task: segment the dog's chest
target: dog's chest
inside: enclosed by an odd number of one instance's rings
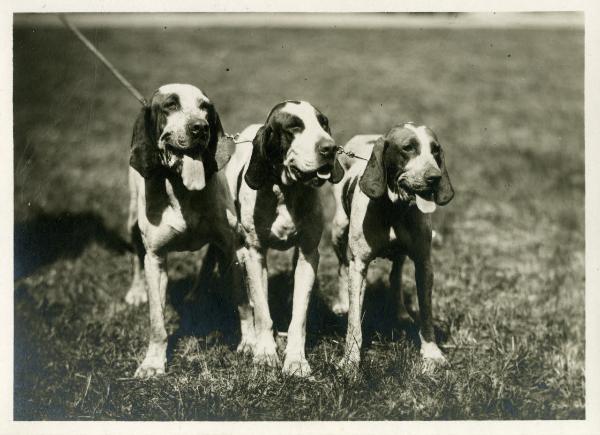
[[[257,239],[256,242],[266,248],[271,248],[283,250],[290,248],[297,242],[299,230],[298,219],[289,203],[289,197],[287,200],[278,186],[274,186],[272,189],[259,191],[257,195],[256,200],[252,207],[246,208],[246,214],[242,209],[242,219],[248,228],[254,228]]]
[[[226,227],[223,222],[228,222],[225,210],[220,202],[215,200],[214,186],[210,185],[204,191],[196,193],[177,191],[168,181],[165,185],[165,194],[162,198],[155,194],[152,198],[158,198],[153,201],[141,203],[140,216],[146,215],[140,219],[140,227],[148,244],[154,249],[167,248],[173,250],[196,250],[223,233]]]
[[[285,205],[277,206],[275,219],[273,222],[270,229],[271,237],[281,242],[295,242],[298,234],[297,227],[289,211]]]
[[[296,241],[298,233],[298,228],[291,214],[283,194],[278,186],[273,186],[273,193],[276,199],[276,206],[274,219],[270,227],[270,239],[275,242],[292,244]]]

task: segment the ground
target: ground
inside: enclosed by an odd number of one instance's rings
[[[263,121],[271,107],[282,99],[307,99],[328,115],[336,141],[342,144],[356,133],[379,133],[404,120],[427,124],[436,131],[444,148],[457,197],[434,214],[434,226],[443,238],[434,251],[435,282],[434,313],[439,340],[451,367],[423,375],[413,331],[398,329],[383,316],[382,296],[389,264],[379,260],[372,268],[364,323],[370,338],[358,380],[345,379],[334,366],[342,351],[345,320],[332,317],[325,308],[336,284],[336,262],[327,231],[322,240],[319,282],[311,308],[307,354],[315,376],[306,380],[284,377],[279,371],[253,367],[249,359],[234,353],[238,331],[233,310],[214,287],[202,301],[188,293],[202,254],[176,254],[170,260],[168,327],[172,337],[166,375],[152,380],[133,380],[133,374],[144,353],[148,323],[147,307],[131,308],[123,302],[132,274],[126,236],[128,146],[138,104],[70,34],[61,29],[18,27],[14,31],[15,354],[14,419],[233,420],[584,419],[584,204],[583,29],[405,29],[385,30],[301,29],[85,29],[92,40],[146,95],[165,82],[190,82],[202,88],[215,102],[227,131],[234,133],[250,123]],[[290,252],[270,254],[270,278],[276,327],[285,331],[290,283]],[[327,186],[322,193],[328,220],[332,215],[331,190]],[[410,266],[404,273],[406,285],[415,287]]]

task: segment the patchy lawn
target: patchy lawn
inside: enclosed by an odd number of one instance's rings
[[[382,294],[390,264],[379,260],[372,268],[365,319],[370,338],[357,382],[348,382],[333,365],[342,352],[345,320],[332,317],[324,307],[337,282],[335,257],[326,233],[321,246],[320,285],[315,294],[309,320],[308,359],[314,370],[314,380],[287,379],[279,371],[253,367],[248,359],[234,353],[237,330],[234,312],[212,288],[201,304],[189,291],[202,254],[176,254],[170,264],[168,326],[172,336],[167,375],[148,381],[131,379],[146,344],[147,307],[131,308],[123,302],[132,270],[125,236],[128,146],[138,104],[66,30],[16,27],[14,35],[15,234],[15,419],[221,420],[470,419],[584,419],[584,208],[583,31],[548,29],[524,30],[337,30],[186,29],[86,30],[93,42],[147,95],[166,82],[189,82],[200,86],[216,103],[227,132],[264,119],[272,106],[282,99],[308,99],[329,116],[335,139],[342,144],[356,133],[382,132],[398,122],[410,120],[431,125],[444,145],[457,198],[434,216],[435,227],[444,240],[434,251],[435,278],[434,307],[438,337],[452,367],[423,376],[413,331],[399,330],[383,317]],[[276,326],[285,331],[290,277],[290,253],[272,253],[270,260],[271,295]],[[333,214],[329,187],[322,190],[328,217]],[[405,270],[405,285],[415,286],[410,267]]]

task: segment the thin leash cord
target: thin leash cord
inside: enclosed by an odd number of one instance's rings
[[[64,14],[59,14],[59,19],[104,65],[127,90],[145,107],[149,106],[148,102],[142,95],[112,64],[67,18]],[[367,161],[367,159],[361,157],[350,151],[346,151],[342,146],[337,146],[337,153],[342,153],[350,157]],[[248,140],[238,141],[239,133],[238,134],[232,135],[226,134],[226,137],[233,140],[237,144],[249,142],[253,140]]]
[[[347,151],[341,146],[337,146],[336,148],[338,153],[340,154],[344,154],[351,158],[359,159],[364,161],[368,161],[368,159],[361,157],[357,155],[353,152],[351,151]]]
[[[114,76],[144,107],[148,107],[149,105],[146,99],[142,95],[112,64],[79,30],[79,29],[70,22],[64,14],[59,14],[59,18],[64,25],[95,55]],[[248,142],[252,142],[252,140],[248,140],[238,141],[239,134],[231,135],[226,133],[226,137],[233,140],[236,144]]]
[[[148,106],[148,102],[142,95],[104,56],[75,26],[70,22],[64,14],[59,14],[59,18],[66,27],[73,32],[76,37],[90,50],[119,81],[142,105],[146,107]]]

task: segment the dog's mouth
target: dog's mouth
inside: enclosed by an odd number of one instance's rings
[[[422,213],[431,213],[436,210],[436,205],[434,201],[434,191],[431,189],[418,189],[411,186],[403,179],[399,179],[396,186],[399,199],[412,205],[416,205]]]
[[[206,184],[206,177],[204,165],[201,156],[201,147],[197,146],[184,149],[167,144],[164,149],[162,154],[163,158],[163,164],[181,176],[182,182],[188,190],[202,190]]]
[[[306,172],[300,170],[293,165],[285,166],[283,171],[284,183],[286,178],[293,182],[298,182],[311,185],[318,187],[331,178],[334,164],[328,163],[323,165],[315,170]]]
[[[170,143],[166,143],[164,147],[162,155],[163,159],[163,163],[168,167],[177,170],[181,169],[180,167],[183,161],[184,155],[192,159],[199,159],[201,154],[201,145],[194,145],[191,147],[187,147],[185,148],[174,145]]]

